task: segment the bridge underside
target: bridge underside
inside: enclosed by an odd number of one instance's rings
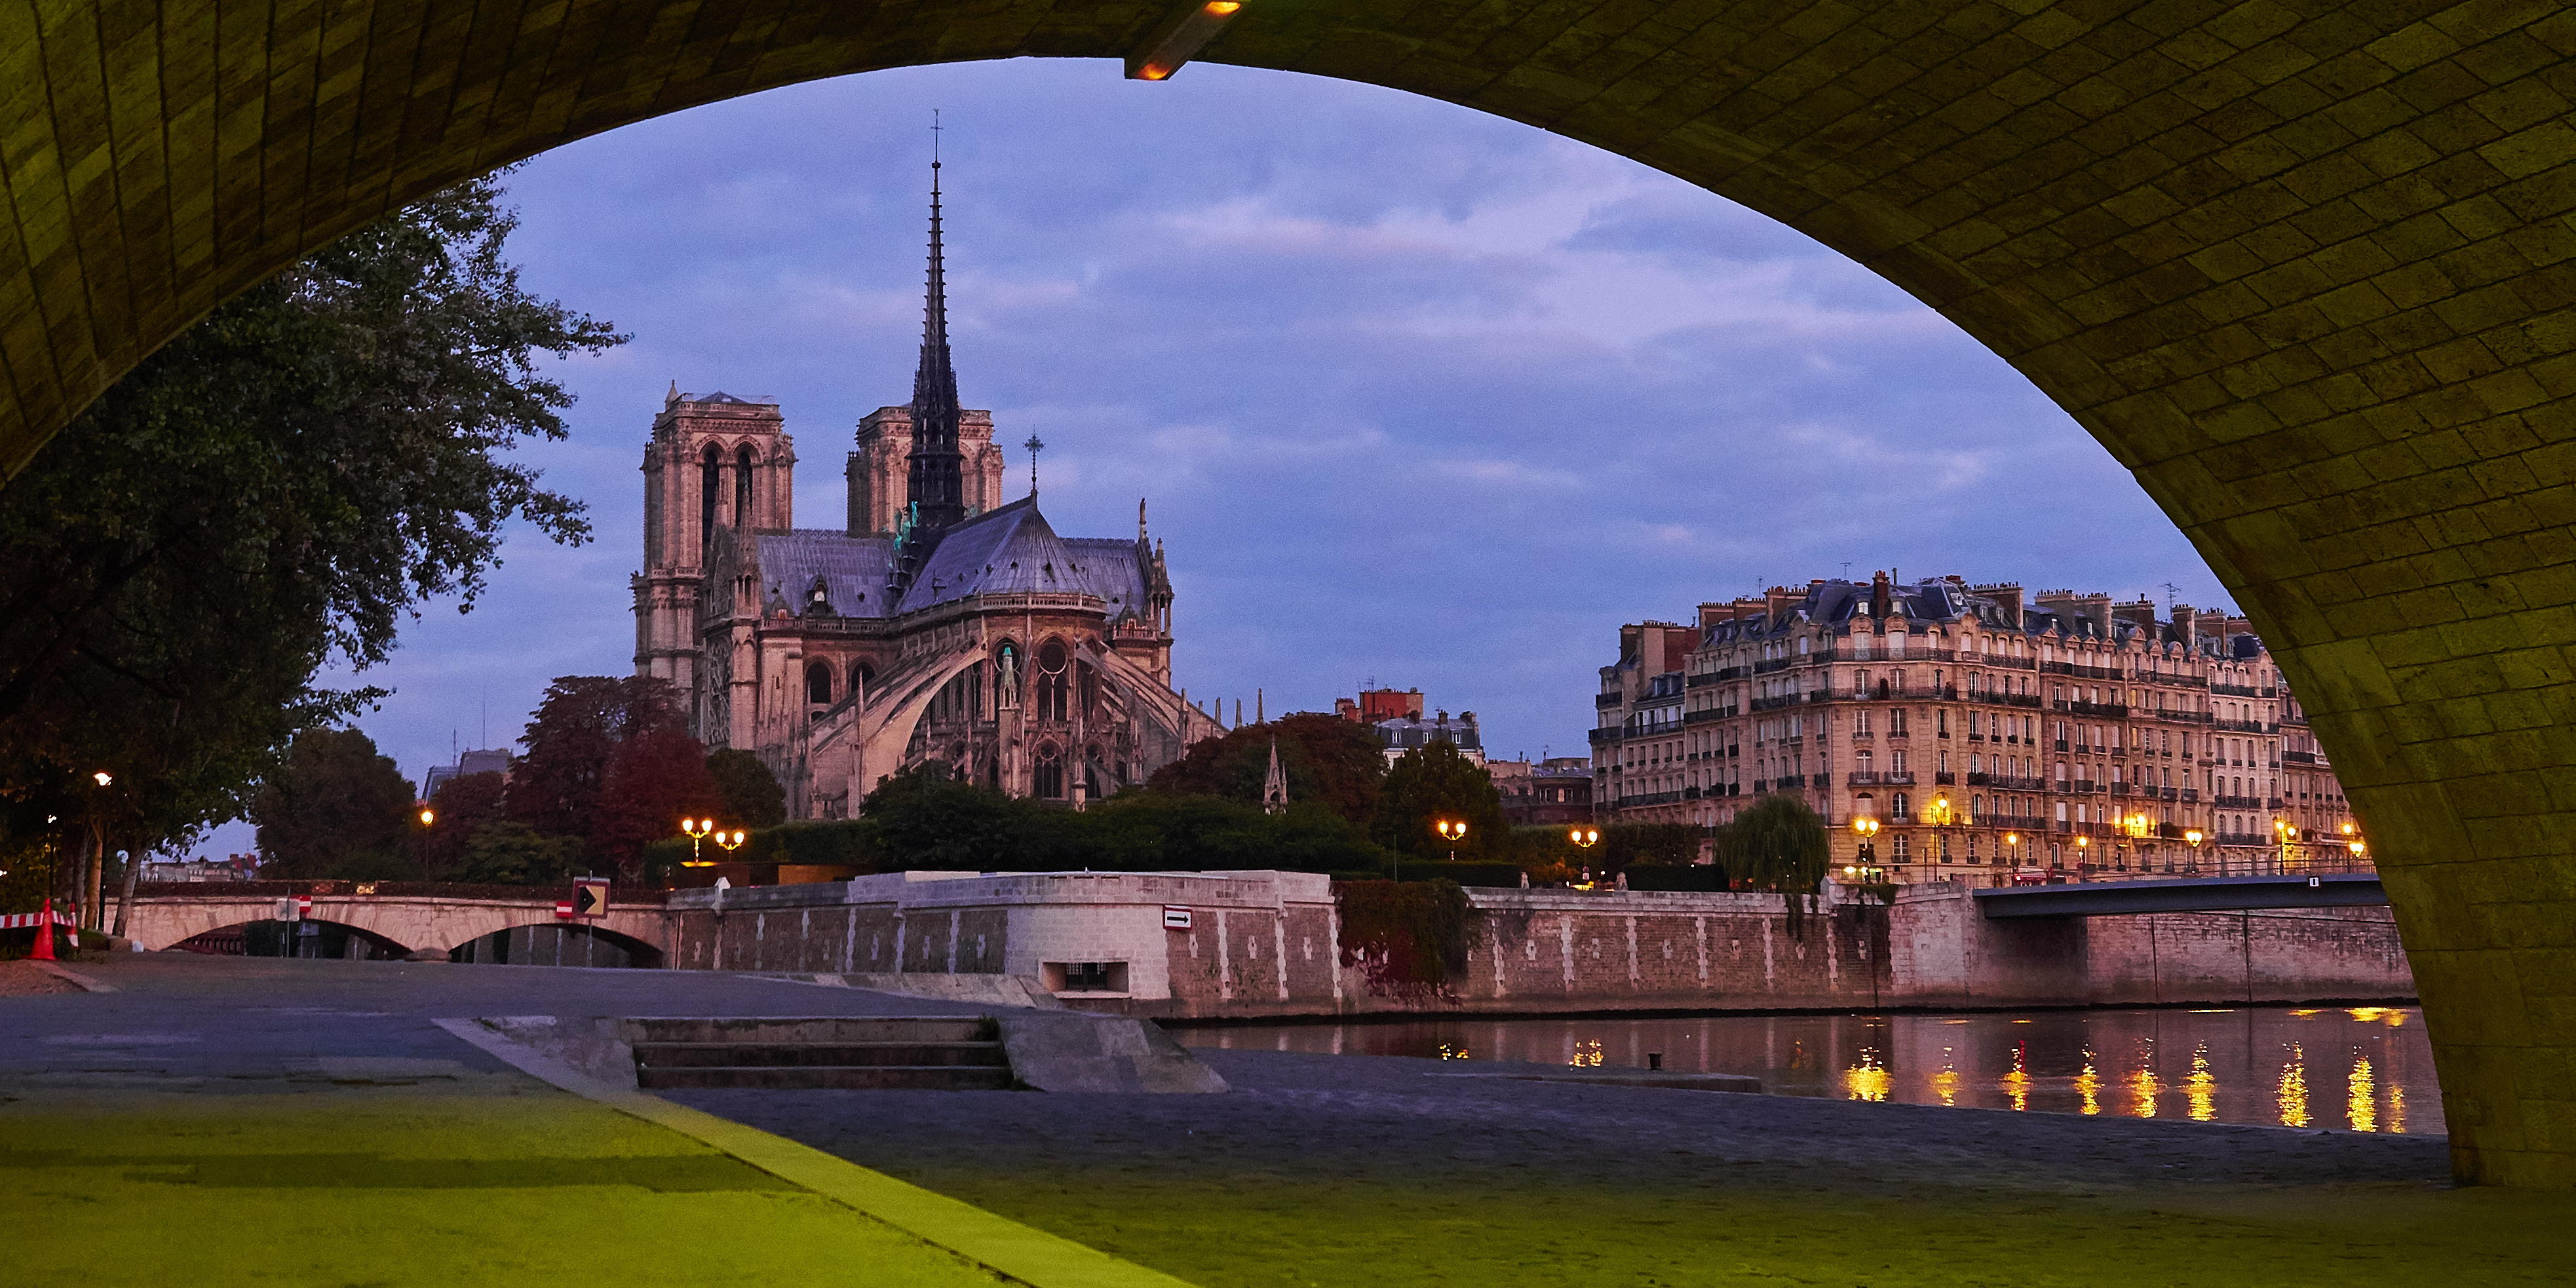
[[[1254,0],[1200,58],[1393,86],[1564,133],[1678,175],[1810,233],[1927,301],[2025,373],[2132,470],[2249,612],[2305,700],[2373,844],[2421,986],[2461,1175],[2489,1181],[2576,1186],[2576,792],[2576,404],[2576,129],[2576,13],[2555,5],[2122,0],[2077,7],[1929,0],[1817,6],[1724,0],[1662,5],[1506,0],[1474,5]],[[375,215],[479,172],[632,121],[791,82],[891,66],[1026,56],[1124,58],[1169,11],[1138,0],[995,0],[927,6],[804,0],[734,7],[690,0],[128,6],[0,0],[0,463],[13,470],[107,384],[214,304]]]
[[[1973,890],[1979,913],[1987,919],[1999,919],[2311,908],[2383,906],[2389,902],[2379,877],[2368,874],[2334,874],[2311,876],[2253,876],[2164,881],[2107,882]]]

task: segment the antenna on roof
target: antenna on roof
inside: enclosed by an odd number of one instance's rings
[[[1853,561],[1845,560],[1840,562],[1844,576],[1844,580],[1849,581],[1850,569]]]
[[[2168,618],[2170,619],[2178,591],[2178,587],[2173,583],[2167,582],[2162,584],[2168,593]]]

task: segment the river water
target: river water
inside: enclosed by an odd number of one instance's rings
[[[2149,1009],[1955,1014],[1740,1016],[1684,1018],[1432,1019],[1340,1024],[1251,1025],[1180,1030],[1187,1045],[1221,1048],[1527,1062],[1644,1070],[1658,1053],[1666,1070],[1752,1074],[1773,1094],[2018,1110],[2415,1134],[2445,1132],[2428,1040],[2417,1007],[2255,1008],[2196,1010]]]

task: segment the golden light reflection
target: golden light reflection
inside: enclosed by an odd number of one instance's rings
[[[1892,1078],[1874,1049],[1863,1048],[1859,1063],[1845,1072],[1844,1079],[1849,1099],[1879,1102],[1888,1101]]]
[[[2356,1053],[2354,1064],[2348,1078],[2347,1113],[2351,1129],[2361,1132],[2375,1132],[2377,1128],[2376,1089],[2375,1074],[2370,1060]]]
[[[2387,1132],[2395,1134],[2403,1134],[2407,1131],[2405,1113],[2405,1094],[2403,1085],[2393,1083],[2389,1090],[2387,1118]]]
[[[2308,1094],[2304,1073],[2304,1055],[2301,1043],[2284,1044],[2291,1057],[2282,1067],[2276,1088],[2276,1100],[2280,1125],[2302,1128],[2309,1124]]]
[[[2380,1022],[2385,1017],[2393,1012],[2395,1008],[2375,1007],[2360,1007],[2348,1008],[2346,1014],[2356,1022],[2371,1023]]]
[[[2011,1100],[2011,1109],[2025,1113],[2028,1109],[2028,1094],[2032,1083],[2026,1068],[2026,1046],[2017,1043],[2013,1056],[2013,1068],[2001,1081],[2001,1085]]]
[[[1944,1066],[1931,1078],[1931,1085],[1941,1105],[1955,1107],[1957,1090],[1961,1079],[1956,1069],[1952,1048],[1943,1048]]]
[[[2203,1043],[2196,1047],[2192,1059],[2192,1071],[2186,1082],[2189,1118],[2197,1122],[2210,1122],[2216,1118],[2215,1103],[2216,1080],[2210,1069],[2207,1044]]]
[[[1573,1067],[1600,1067],[1604,1065],[1604,1056],[1601,1042],[1596,1041],[1578,1042],[1574,1044],[1574,1053],[1568,1064]]]
[[[2142,1067],[2131,1076],[2128,1083],[2133,1099],[2131,1111],[2134,1116],[2145,1118],[2155,1117],[2158,1110],[2158,1098],[2161,1089],[2159,1080],[2151,1069]]]
[[[2073,1084],[2081,1097],[2083,1115],[2094,1116],[2101,1112],[2100,1093],[2100,1078],[2094,1066],[2094,1054],[2087,1048],[2084,1053],[2084,1063]]]
[[[1453,1048],[1444,1042],[1439,1046],[1438,1051],[1439,1058],[1443,1060],[1466,1060],[1470,1058],[1469,1049],[1464,1046]]]

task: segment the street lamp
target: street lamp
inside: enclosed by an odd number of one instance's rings
[[[747,832],[739,829],[729,833],[719,831],[712,834],[712,839],[729,854],[734,850],[744,844],[747,839]]]
[[[1881,831],[1881,824],[1876,818],[1864,815],[1854,818],[1851,823],[1852,830],[1859,839],[1856,851],[1857,865],[1846,867],[1846,875],[1864,881],[1874,881],[1880,874],[1875,866],[1874,837]]]
[[[114,777],[110,772],[102,770],[95,772],[91,776],[97,785],[102,788],[109,786],[113,783]]]
[[[426,827],[434,825],[436,818],[434,810],[425,805],[418,810],[417,818],[421,826]]]
[[[701,844],[706,838],[713,834],[714,824],[712,819],[683,818],[680,822],[681,831],[692,839],[692,858],[683,862],[683,866],[692,868],[712,866],[714,862],[702,859]]]
[[[2197,850],[2204,838],[2204,834],[2199,829],[2187,829],[2184,833],[2184,837],[2192,852],[2188,867],[2189,871],[2197,873]]]
[[[1588,850],[1599,841],[1599,832],[1595,829],[1576,827],[1569,832],[1569,841],[1579,848]]]
[[[1444,821],[1436,822],[1436,830],[1450,845],[1449,858],[1454,864],[1455,858],[1455,846],[1468,833],[1468,824],[1463,821]]]
[[[2086,861],[2086,853],[2089,848],[2089,836],[2079,834],[2073,839],[2078,851],[2076,870],[2080,881],[2087,868]]]

